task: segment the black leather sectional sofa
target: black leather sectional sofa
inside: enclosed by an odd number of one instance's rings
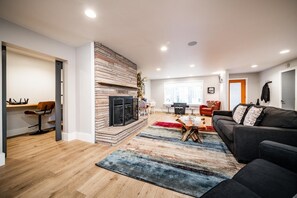
[[[223,181],[203,195],[202,198],[261,198],[288,198],[297,197],[297,147],[290,146],[270,141],[264,141],[259,145],[260,158],[249,163],[230,179]]]
[[[253,160],[257,158],[259,153],[258,147],[260,142],[264,140],[269,140],[294,146],[297,146],[297,113],[296,111],[280,109],[279,108],[262,106],[263,110],[263,114],[262,119],[257,126],[246,126],[242,124],[238,124],[233,120],[232,116],[234,112],[230,111],[214,111],[212,121],[213,126],[222,139],[239,162],[248,162]],[[252,105],[246,105],[249,107]]]

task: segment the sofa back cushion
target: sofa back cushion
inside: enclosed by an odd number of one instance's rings
[[[290,128],[297,129],[297,111],[289,110],[282,109],[273,107],[266,107],[264,110],[264,116],[260,124],[258,125],[263,126],[277,127],[286,128]]]

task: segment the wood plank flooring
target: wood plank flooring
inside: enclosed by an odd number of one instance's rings
[[[101,160],[120,146],[124,144],[136,134],[129,138],[121,144],[117,146],[109,146],[105,145],[88,143],[76,140],[68,142],[64,141],[55,142],[54,137],[54,131],[46,134],[34,136],[21,136],[8,139],[8,155],[5,166],[0,167],[0,197],[80,197],[102,197],[106,198],[121,197],[143,197],[147,198],[168,197],[188,197],[188,196],[172,191],[147,183],[130,178],[95,166],[95,163]],[[159,113],[149,115],[149,125],[156,121],[174,121],[175,117],[171,114]],[[210,119],[208,119],[206,124],[210,125]]]

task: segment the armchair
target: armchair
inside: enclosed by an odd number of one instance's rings
[[[216,110],[220,110],[220,108],[221,102],[219,101],[206,101],[207,105],[200,105],[200,115],[212,116],[213,111]]]

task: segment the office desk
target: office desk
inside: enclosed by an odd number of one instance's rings
[[[22,134],[27,134],[25,133],[36,131],[36,127],[30,128],[27,127],[34,125],[38,123],[38,117],[33,115],[26,115],[25,116],[24,111],[29,110],[34,110],[37,108],[37,104],[23,104],[19,105],[7,105],[7,137],[10,137]],[[54,110],[51,115],[44,116],[42,120],[42,124],[43,128],[51,128],[52,126],[51,124],[47,123],[49,120],[53,120],[54,114]]]
[[[37,107],[37,104],[27,104],[13,105],[8,105],[10,104],[6,105],[7,109],[14,108],[22,108],[33,107]]]

